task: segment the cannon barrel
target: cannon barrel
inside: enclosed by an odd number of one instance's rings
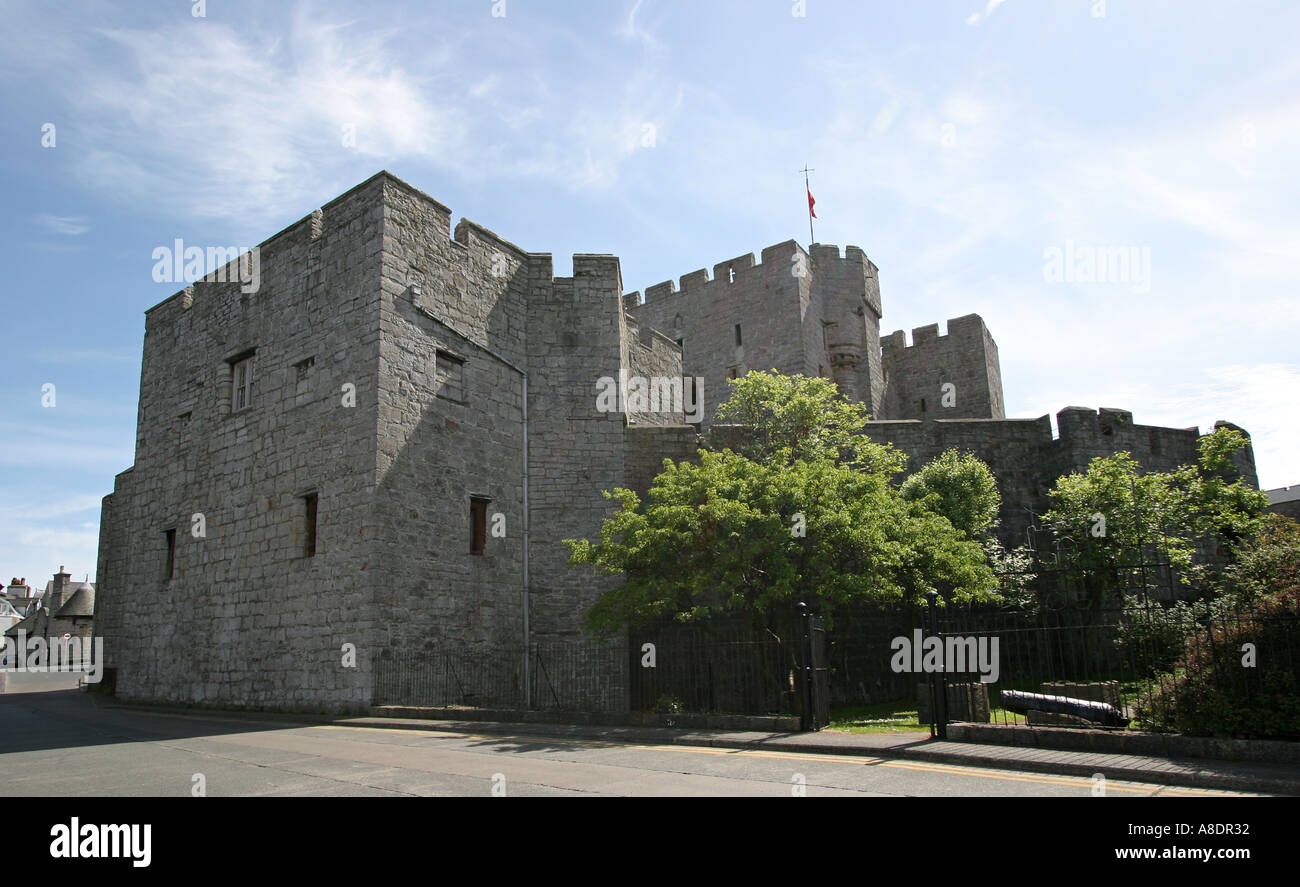
[[[1048,713],[1072,715],[1106,726],[1124,727],[1128,725],[1129,719],[1113,706],[1107,703],[1061,696],[1056,696],[1017,691],[1002,691],[1001,696],[1002,707],[1012,712],[1023,713],[1032,710]]]

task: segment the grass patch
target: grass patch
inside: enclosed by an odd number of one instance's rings
[[[901,700],[892,702],[869,705],[841,706],[832,708],[829,729],[849,733],[892,733],[926,731],[929,725],[919,724],[916,704]]]

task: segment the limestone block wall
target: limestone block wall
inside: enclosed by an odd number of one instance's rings
[[[393,651],[523,649],[523,375],[507,363],[523,369],[530,255],[486,230],[463,220],[451,238],[449,209],[396,180],[387,182],[379,326],[376,528],[372,589],[380,623],[379,646]],[[472,552],[474,499],[485,500],[486,534],[483,554]]]
[[[530,557],[532,573],[532,627],[535,640],[579,634],[586,609],[615,582],[590,570],[571,570],[565,538],[597,538],[602,519],[613,510],[601,493],[624,485],[624,415],[599,411],[596,384],[602,376],[616,376],[626,364],[623,350],[630,340],[625,326],[619,263],[614,256],[575,255],[572,278],[552,278],[550,259],[530,265],[527,314],[528,340],[532,538]]]
[[[922,419],[1001,418],[1005,416],[997,347],[980,317],[974,314],[949,320],[947,336],[939,336],[937,323],[914,329],[910,348],[902,331],[896,331],[882,340],[885,386],[881,419]],[[953,384],[955,398],[951,407],[944,404],[944,385]]]
[[[654,478],[662,471],[664,459],[670,459],[675,462],[696,461],[701,439],[695,428],[633,427],[628,429],[625,459],[625,482],[623,486],[636,492],[645,500],[645,494]]]
[[[879,334],[881,306],[877,268],[859,247],[848,246],[842,258],[836,246],[813,246],[813,290],[821,296],[826,348],[829,358],[830,375],[847,398],[865,405],[870,416],[881,414],[884,385]]]
[[[633,293],[624,302],[640,326],[656,329],[672,340],[682,339],[684,374],[704,378],[704,425],[713,421],[718,406],[730,396],[729,378],[743,376],[752,369],[816,375],[820,365],[829,377],[830,360],[824,348],[820,294],[814,295],[812,285],[812,260],[796,242],[790,241],[762,250],[762,262],[756,265],[753,253],[714,265],[712,280],[704,269],[682,276],[680,291],[671,280],[646,289],[644,303]]]
[[[629,427],[654,426],[683,426],[687,421],[687,399],[692,396],[688,390],[693,383],[696,399],[702,394],[702,385],[683,379],[682,351],[674,342],[652,328],[639,326],[633,317],[626,316],[624,352],[628,367],[627,415]],[[700,403],[700,408],[691,412],[703,417],[703,407]]]
[[[997,479],[1002,498],[1000,538],[1010,547],[1028,543],[1027,531],[1035,519],[1050,507],[1049,493],[1060,476],[1085,471],[1092,459],[1128,450],[1146,471],[1167,471],[1196,461],[1198,428],[1176,429],[1134,424],[1130,411],[1068,407],[1057,413],[1058,436],[1054,440],[1049,416],[1032,419],[979,420],[973,419],[925,421],[917,420],[872,421],[865,431],[876,442],[893,444],[910,457],[904,474],[914,472],[949,448],[972,453],[987,463]],[[1248,484],[1257,487],[1253,453],[1249,448],[1237,461],[1237,467]]]
[[[1002,498],[1000,538],[1010,546],[1026,544],[1026,531],[1031,523],[1030,507],[1040,514],[1046,507],[1046,492],[1056,480],[1049,467],[1052,432],[1049,418],[1044,416],[1037,419],[940,420],[932,422],[917,420],[874,421],[867,424],[866,434],[875,442],[892,444],[908,455],[908,463],[900,479],[916,471],[949,448],[972,453],[987,463],[997,479]]]
[[[303,709],[361,710],[369,702],[370,672],[365,655],[374,625],[369,590],[377,410],[379,259],[384,218],[383,176],[367,181],[260,245],[260,289],[243,294],[238,283],[199,282],[147,312],[136,455],[133,469],[118,476],[104,513],[97,622],[104,635],[106,665],[117,670],[117,694],[126,699]],[[252,354],[254,389],[251,408],[231,410],[232,361]],[[319,495],[316,555],[305,557],[306,494]],[[342,668],[342,644],[355,643],[363,655],[357,669]],[[175,530],[175,563],[172,578],[165,577],[166,530]],[[343,385],[355,385],[355,407],[343,405]]]

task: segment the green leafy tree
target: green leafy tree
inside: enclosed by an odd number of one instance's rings
[[[1230,547],[1258,531],[1267,502],[1265,494],[1246,485],[1232,465],[1231,456],[1249,443],[1239,431],[1224,427],[1200,439],[1198,463],[1166,472],[1142,473],[1139,464],[1127,451],[1093,459],[1086,472],[1061,477],[1050,494],[1052,508],[1043,518],[1067,564],[1094,570],[1090,594],[1104,597],[1116,572],[1156,555],[1179,569],[1184,584],[1206,577],[1205,564],[1194,562],[1199,546],[1223,541]]]
[[[905,499],[918,502],[930,510],[943,516],[969,539],[982,540],[991,537],[997,525],[1001,498],[994,475],[985,463],[972,454],[949,449],[907,478],[902,485],[901,492]]]
[[[991,597],[996,586],[979,544],[963,537],[945,518],[902,496],[890,479],[906,463],[903,456],[860,435],[866,414],[843,400],[826,380],[752,373],[733,383],[733,395],[718,419],[747,425],[735,450],[699,451],[699,463],[665,461],[644,502],[632,491],[621,489],[604,494],[618,506],[602,525],[599,541],[569,540],[571,563],[626,577],[621,586],[602,596],[587,614],[587,629],[599,633],[665,618],[691,620],[721,613],[743,613],[755,621],[782,624],[799,600],[819,609],[860,600],[920,602],[929,590],[941,590],[956,600]]]
[[[1300,523],[1283,515],[1271,514],[1265,516],[1258,535],[1239,550],[1237,561],[1226,570],[1227,588],[1244,604],[1271,595],[1287,595],[1300,601]]]
[[[979,542],[998,581],[999,596],[1006,605],[1027,612],[1035,610],[1039,601],[1031,588],[1034,578],[1032,552],[1026,547],[1007,550],[995,536],[1001,500],[996,478],[986,464],[972,453],[960,453],[954,449],[949,449],[907,478],[901,486],[902,497],[946,518],[965,538]]]
[[[764,464],[791,464],[797,461],[831,460],[838,464],[856,466],[871,472],[892,474],[903,471],[907,457],[895,448],[874,443],[862,433],[869,418],[863,405],[849,402],[842,397],[833,381],[824,378],[781,375],[774,370],[770,372],[751,372],[738,380],[730,380],[731,394],[717,409],[717,424],[739,426],[745,430],[733,448],[739,455]]]

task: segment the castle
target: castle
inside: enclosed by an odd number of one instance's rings
[[[730,379],[753,369],[826,376],[872,413],[869,436],[902,448],[914,469],[949,446],[972,450],[994,468],[1004,495],[1003,533],[1021,541],[1056,477],[1116,449],[1130,449],[1147,468],[1164,469],[1194,457],[1197,432],[1135,425],[1126,411],[1065,409],[1055,438],[1049,419],[1005,419],[997,347],[978,315],[951,320],[943,337],[935,325],[881,338],[878,270],[859,248],[785,243],[683,277],[627,296],[614,255],[575,255],[572,277],[555,277],[550,254],[528,252],[463,218],[452,233],[448,207],[383,171],[256,247],[261,277],[254,293],[221,268],[147,311],[135,460],[103,500],[95,620],[117,695],[129,699],[291,709],[365,710],[372,700],[377,651],[434,647],[503,648],[576,635],[586,608],[617,580],[569,568],[564,538],[595,537],[611,506],[600,493],[620,486],[645,490],[664,458],[691,459]],[[600,379],[678,380],[685,397],[599,401]],[[702,424],[688,423],[691,400],[703,402]],[[1242,471],[1255,480],[1249,450]]]

